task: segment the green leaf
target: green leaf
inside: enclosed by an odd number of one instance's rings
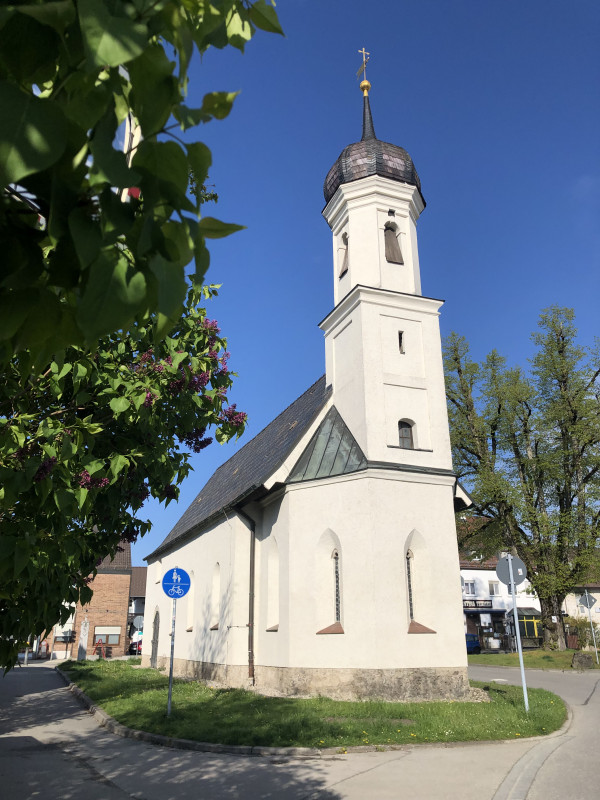
[[[110,459],[110,470],[112,475],[116,478],[120,472],[121,472],[129,466],[129,459],[125,456],[120,454],[115,456]]]
[[[130,96],[134,114],[140,124],[144,136],[149,137],[161,130],[169,118],[173,108],[180,100],[180,94],[177,80],[173,74],[174,62],[169,61],[161,45],[155,44],[148,48],[128,66],[133,89]]]
[[[200,220],[199,227],[200,233],[206,238],[223,238],[238,231],[245,229],[245,226],[241,226],[233,223],[225,223],[213,217],[205,217]]]
[[[166,261],[161,255],[155,255],[150,260],[150,268],[157,279],[158,295],[158,301],[157,308],[160,314],[164,315],[164,319],[159,320],[159,325],[156,332],[156,337],[161,338],[172,326],[181,313],[183,305],[187,292],[187,285],[182,267]]]
[[[195,243],[191,235],[186,222],[181,223],[171,220],[162,225],[162,231],[164,238],[165,252],[173,266],[182,267],[186,266],[191,260],[193,256],[193,251]]]
[[[227,15],[226,20],[226,31],[228,43],[243,52],[245,45],[252,36],[252,28],[249,22],[243,18],[238,9],[233,6]]]
[[[209,169],[212,163],[212,157],[211,152],[207,146],[200,142],[196,142],[187,146],[187,150],[189,163],[194,178],[199,187],[205,183]]]
[[[20,5],[15,9],[21,14],[28,15],[43,24],[52,27],[60,34],[64,33],[66,27],[74,21],[76,16],[74,4],[71,0],[56,0],[53,2],[45,2],[42,4],[32,4]]]
[[[82,463],[84,467],[90,475],[92,475],[104,468],[105,464],[104,460],[100,459],[94,459],[90,458]]]
[[[72,363],[65,363],[61,369],[56,376],[55,379],[57,382],[63,379],[72,369]]]
[[[46,289],[42,289],[37,292],[32,292],[26,321],[21,327],[17,335],[16,343],[19,349],[27,348],[38,345],[52,338],[60,322],[61,310],[59,299],[53,292]]]
[[[24,538],[20,538],[15,542],[14,561],[14,576],[17,577],[22,572],[29,562],[30,552],[28,541]]]
[[[104,182],[120,188],[128,188],[135,185],[137,176],[128,166],[125,154],[120,150],[114,149],[113,144],[118,125],[117,119],[112,108],[110,108],[96,126],[93,137],[90,143],[90,151],[93,157],[93,161],[90,171],[90,181],[93,185]]]
[[[204,95],[202,106],[200,110],[206,117],[210,117],[218,119],[223,119],[227,117],[231,110],[235,99],[239,92],[213,92]]]
[[[125,257],[112,251],[102,252],[98,259],[91,265],[89,278],[77,310],[77,321],[87,340],[93,342],[99,336],[110,331],[117,330],[127,325],[137,312],[145,298],[146,280],[143,274],[130,267]]]
[[[99,253],[102,246],[102,234],[99,226],[84,209],[79,207],[74,209],[69,215],[68,222],[70,231],[78,258],[82,268],[86,268],[95,260]]]
[[[257,0],[249,7],[249,13],[251,21],[260,29],[269,32],[285,35],[281,27],[274,7],[265,0]]]
[[[22,92],[13,85],[5,81],[0,81],[0,189],[29,175],[47,168],[56,162],[64,152],[66,144],[66,121],[60,108],[50,100],[40,99]]]
[[[60,41],[56,32],[32,18],[21,14],[14,14],[0,30],[0,66],[5,75],[9,75],[13,78],[15,83],[29,84],[35,81],[40,83],[53,77],[56,69],[56,63]]]
[[[184,104],[180,104],[172,111],[175,118],[180,124],[182,130],[186,130],[197,125],[202,122],[208,122],[212,118],[199,108],[191,109]]]
[[[131,404],[129,400],[125,397],[121,397],[113,398],[109,404],[111,409],[117,414],[121,413],[129,409]]]
[[[175,208],[188,210],[194,212],[195,208],[186,196],[188,184],[188,173],[189,165],[187,155],[176,142],[160,142],[143,140],[137,150],[132,163],[135,170],[141,174],[140,186],[144,200],[152,205],[158,204],[165,201]]]
[[[0,340],[11,338],[24,322],[31,307],[32,294],[24,289],[19,291],[0,291]]]
[[[78,487],[74,492],[80,511],[84,505],[87,498],[88,493],[89,489],[82,487]]]
[[[124,64],[140,55],[147,44],[149,35],[147,27],[144,23],[134,21],[125,16],[112,16],[105,3],[98,0],[78,0],[78,12],[84,44],[87,53],[88,71],[93,71],[104,66],[117,66]],[[123,9],[124,4],[110,4]]]
[[[72,510],[73,502],[74,498],[72,493],[65,489],[59,489],[54,492],[54,501],[59,511],[63,514],[69,514]]]

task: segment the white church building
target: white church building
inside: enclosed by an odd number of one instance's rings
[[[149,556],[143,665],[169,666],[171,606],[159,583],[166,571],[180,566],[192,576],[190,593],[178,603],[174,659],[175,674],[286,695],[324,695],[339,699],[385,698],[390,700],[462,698],[469,697],[460,576],[454,513],[460,493],[452,467],[439,330],[440,300],[422,296],[416,223],[425,205],[417,172],[407,151],[375,137],[368,95],[371,84],[363,80],[363,132],[361,140],[345,148],[326,176],[324,216],[332,231],[334,307],[320,325],[324,335],[326,374],[216,471],[159,547]]]

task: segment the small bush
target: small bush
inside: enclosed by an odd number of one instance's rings
[[[589,620],[582,617],[565,617],[564,622],[568,629],[569,634],[576,634],[578,637],[578,648],[582,649],[593,646],[593,638]],[[596,638],[596,642],[600,644],[600,628],[596,623],[592,622]]]

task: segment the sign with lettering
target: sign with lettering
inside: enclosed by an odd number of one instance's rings
[[[463,608],[482,609],[490,609],[493,607],[492,600],[463,600]]]

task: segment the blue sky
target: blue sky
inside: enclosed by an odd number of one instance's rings
[[[496,347],[512,363],[526,364],[540,311],[553,304],[574,307],[582,343],[591,344],[598,331],[600,244],[600,47],[600,6],[596,0],[503,0],[499,2],[463,0],[280,0],[277,7],[286,38],[259,33],[244,53],[210,50],[192,72],[189,105],[199,104],[205,91],[241,90],[229,118],[200,127],[193,137],[207,143],[213,152],[212,179],[220,200],[208,213],[247,226],[247,230],[213,244],[208,282],[223,284],[218,298],[209,305],[209,317],[218,319],[231,351],[231,367],[238,375],[230,399],[250,415],[247,431],[238,444],[214,445],[193,458],[194,471],[181,488],[181,499],[166,509],[151,501],[143,508],[154,529],[132,548],[136,565],[162,541],[214,470],[324,373],[324,346],[318,323],[333,305],[331,235],[323,217],[322,180],[342,149],[361,136],[362,98],[355,75],[363,45],[372,55],[366,72],[372,84],[371,105],[377,137],[407,148],[418,170],[427,204],[418,225],[423,294],[446,300],[440,317],[443,336],[454,330],[467,338],[477,359]]]

